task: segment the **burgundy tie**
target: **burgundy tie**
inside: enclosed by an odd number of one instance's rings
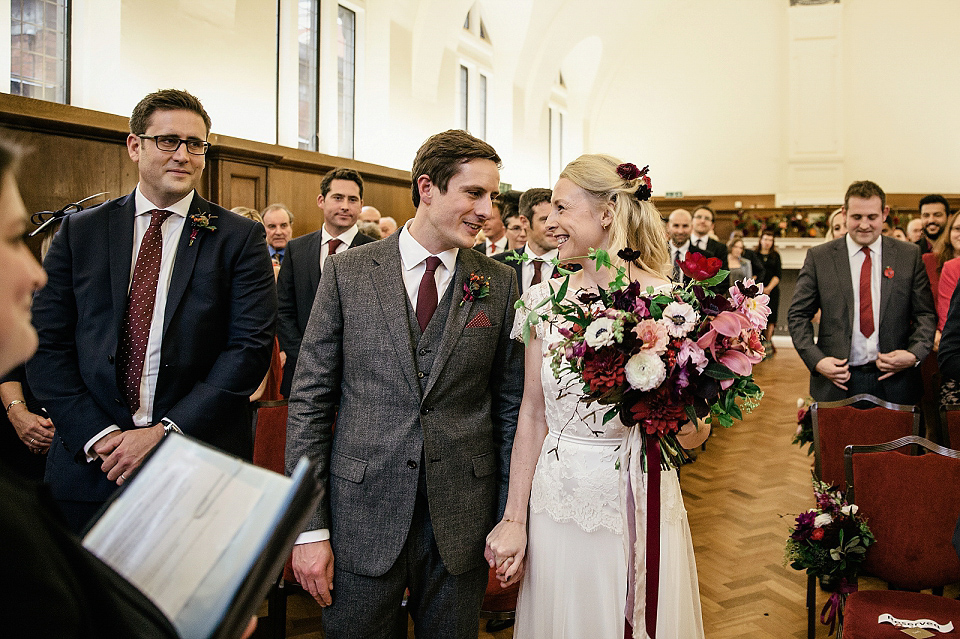
[[[871,281],[872,263],[871,255],[869,247],[864,246],[862,250],[864,254],[864,261],[861,268],[860,277],[859,305],[860,317],[860,330],[863,335],[868,338],[874,333],[874,321],[872,303]]]
[[[492,255],[496,253],[497,247],[495,243],[491,242],[488,248],[488,255]]]
[[[162,236],[161,225],[173,212],[155,209],[152,213],[150,224],[142,239],[136,261],[127,308],[121,325],[120,346],[118,350],[118,367],[121,377],[122,390],[133,415],[140,409],[140,386],[150,329],[153,318],[162,253]]]
[[[531,281],[531,286],[541,283],[542,279],[541,266],[542,268],[543,261],[539,259],[535,259],[531,261],[534,268],[533,277]]]
[[[328,257],[334,255],[339,247],[339,246],[343,244],[342,240],[334,238],[328,241]]]
[[[422,332],[425,330],[437,307],[438,303],[438,296],[435,278],[435,272],[442,260],[435,256],[431,256],[426,259],[426,269],[421,281],[417,297],[417,305],[416,312],[418,323]]]

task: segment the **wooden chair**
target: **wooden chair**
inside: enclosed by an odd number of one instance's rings
[[[869,446],[847,446],[845,452],[845,467],[848,486],[848,502],[857,504],[877,540],[867,551],[861,571],[885,580],[892,590],[854,592],[847,597],[842,629],[844,639],[876,639],[904,637],[903,632],[891,625],[878,623],[879,614],[888,613],[896,618],[908,620],[929,619],[941,624],[960,621],[960,601],[942,597],[943,586],[960,582],[960,560],[951,542],[960,509],[960,452],[944,448],[918,436],[909,436],[887,443]],[[904,455],[896,450],[913,444],[930,452],[919,456]],[[932,588],[932,595],[916,592]]]
[[[948,448],[960,449],[960,404],[952,404],[950,405],[944,405],[940,407],[941,421],[940,419],[942,445]]]
[[[814,443],[815,473],[824,483],[844,488],[843,452],[847,445],[868,445],[891,441],[909,435],[919,435],[920,413],[917,407],[890,403],[868,394],[859,394],[846,399],[832,402],[816,402],[811,406]]]
[[[256,401],[257,411],[256,429],[254,440],[254,465],[284,474],[285,456],[286,426],[288,413],[287,400]],[[272,639],[283,639],[286,635],[286,602],[288,590],[288,582],[296,582],[289,558],[284,567],[283,574],[279,576],[268,595],[268,613],[266,619],[260,620],[266,636]]]

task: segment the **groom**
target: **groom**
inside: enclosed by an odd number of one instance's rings
[[[418,637],[476,637],[488,568],[483,556],[485,537],[505,507],[510,456],[522,389],[522,347],[510,337],[518,288],[514,270],[471,249],[498,191],[500,158],[491,146],[463,131],[452,130],[430,137],[418,151],[412,170],[415,219],[386,239],[333,256],[326,262],[302,344],[290,399],[286,458],[288,473],[302,454],[319,460],[318,477],[327,492],[292,554],[296,579],[325,607],[323,622],[328,638],[406,636],[403,592],[409,588],[408,606]]]

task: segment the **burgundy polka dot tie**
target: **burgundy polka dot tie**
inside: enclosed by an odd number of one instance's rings
[[[132,413],[136,413],[140,406],[140,387],[151,323],[153,318],[162,253],[162,237],[161,224],[173,213],[169,211],[153,210],[150,224],[142,239],[138,253],[127,307],[121,326],[121,331],[117,362],[123,393]]]

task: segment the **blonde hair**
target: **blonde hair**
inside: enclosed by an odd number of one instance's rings
[[[236,213],[242,216],[257,222],[263,225],[264,223],[261,214],[257,211],[248,207],[238,206],[231,209],[231,212]]]
[[[656,207],[649,200],[641,201],[634,195],[642,183],[641,179],[625,180],[618,175],[617,168],[622,162],[612,156],[601,154],[589,154],[581,156],[567,165],[559,176],[569,180],[585,191],[602,206],[612,201],[613,207],[613,220],[609,232],[610,258],[617,267],[625,263],[615,253],[625,247],[640,252],[640,256],[634,263],[649,274],[670,280],[669,256],[667,245],[667,237],[662,218]]]

